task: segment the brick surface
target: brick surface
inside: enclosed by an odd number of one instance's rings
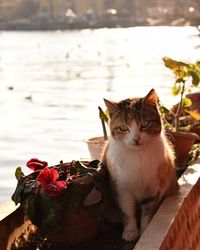
[[[200,166],[199,162],[189,167],[179,181],[180,189],[177,195],[166,198],[163,202],[147,228],[136,245],[134,250],[200,250],[200,182]]]

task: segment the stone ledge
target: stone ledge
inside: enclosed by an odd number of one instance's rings
[[[159,209],[152,219],[149,225],[139,240],[134,249],[135,250],[159,250],[170,249],[168,250],[177,249],[190,249],[189,246],[192,245],[194,240],[196,246],[200,244],[200,240],[194,239],[191,237],[189,237],[187,242],[188,248],[183,247],[185,246],[180,247],[182,239],[187,234],[186,232],[188,225],[188,221],[192,215],[196,213],[196,209],[200,214],[200,197],[198,191],[200,187],[200,165],[198,161],[195,165],[189,166],[185,172],[179,180],[180,188],[178,194],[167,198],[164,200]],[[188,207],[188,203],[190,203],[190,214],[185,213],[186,207]],[[183,234],[180,229],[181,226],[182,231],[185,230]],[[197,221],[193,220],[193,224]],[[184,215],[181,214],[183,210]],[[176,247],[174,246],[176,241]],[[181,219],[178,217],[182,216]],[[190,248],[193,249],[198,249],[196,248]],[[197,229],[199,230],[199,226]]]
[[[0,205],[0,222],[4,219],[10,214],[16,210],[19,206],[16,206],[12,200],[9,200],[4,203]]]

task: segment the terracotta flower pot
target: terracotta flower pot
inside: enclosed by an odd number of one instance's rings
[[[65,210],[63,217],[62,229],[54,233],[47,234],[47,238],[51,241],[55,243],[66,243],[72,245],[74,245],[89,241],[95,239],[102,232],[103,226],[103,220],[99,219],[85,207],[83,205],[79,210],[79,211],[70,210],[70,209]]]
[[[197,134],[189,132],[179,132],[167,131],[167,136],[174,146],[174,148],[176,156],[176,162],[178,165],[187,164],[189,156],[189,153],[191,148],[194,143],[199,137]]]
[[[99,137],[93,137],[85,140],[86,144],[87,142],[88,149],[90,153],[91,159],[93,160],[98,159],[99,161],[103,153],[103,151],[108,142],[109,141],[105,140],[103,136]]]
[[[195,143],[200,143],[200,123],[197,125],[192,127],[190,131],[190,132],[198,134],[199,138],[196,139]]]
[[[31,162],[31,167],[34,166],[33,172],[26,177],[21,170],[21,168],[16,170],[16,175],[18,178],[18,184],[12,198],[16,204],[20,203],[23,211],[33,224],[37,227],[36,231],[37,237],[47,238],[51,241],[57,243],[62,242],[68,244],[73,245],[89,241],[97,237],[102,232],[106,210],[105,211],[109,199],[105,188],[107,181],[107,174],[102,164],[98,161],[75,161],[64,163],[61,161],[59,165],[49,166],[42,166],[43,168],[38,170],[34,168],[37,164],[37,167],[41,165],[39,160],[34,158],[29,161],[27,165]]]
[[[104,225],[104,221],[103,217],[99,217],[90,211],[90,204],[85,206],[84,198],[83,203],[78,209],[65,209],[63,214],[62,221],[61,229],[55,232],[46,235],[49,240],[55,243],[65,243],[70,245],[74,245],[86,242],[95,239],[102,232]],[[91,175],[87,175],[79,177],[73,180],[74,187],[82,185],[82,196],[89,199],[92,204],[95,204],[101,201],[102,197],[101,193],[93,194],[89,197],[93,188],[95,180],[95,176],[100,176],[105,174],[103,170],[99,170]],[[84,162],[86,166],[88,162]]]
[[[78,209],[65,209],[62,220],[62,228],[54,233],[47,234],[48,239],[56,243],[64,242],[71,245],[75,245],[81,243],[89,241],[97,237],[102,231],[104,223],[102,222],[104,221],[102,217],[100,218],[90,211],[89,206],[85,206],[83,200],[83,205]],[[92,175],[86,175],[73,180],[74,185],[84,185],[84,189],[82,191],[82,195],[87,198],[91,191],[91,187],[94,187],[95,176],[99,176],[105,173],[98,171]],[[102,197],[99,191],[97,195],[93,193],[91,198],[89,198],[94,204],[100,201]]]

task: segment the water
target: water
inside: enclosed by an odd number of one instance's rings
[[[100,104],[104,108],[103,98],[118,100],[124,98],[144,95],[154,86],[164,103],[168,105],[174,102],[174,98],[170,94],[170,89],[173,79],[171,72],[164,67],[162,61],[162,56],[168,56],[178,60],[194,61],[200,58],[199,49],[200,41],[197,29],[193,27],[137,27],[133,28],[71,31],[33,32],[0,32],[0,114],[1,118],[0,141],[0,202],[7,200],[13,192],[16,185],[14,174],[16,166],[22,166],[24,171],[26,161],[33,157],[37,157],[43,160],[48,161],[50,165],[57,164],[60,160],[67,161],[89,156],[87,146],[84,141],[85,138],[102,134],[101,125],[99,121],[97,108]]]

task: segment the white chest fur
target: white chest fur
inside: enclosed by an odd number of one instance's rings
[[[109,169],[112,177],[115,181],[119,192],[122,190],[129,192],[133,195],[139,200],[141,200],[147,195],[156,195],[157,191],[158,181],[158,168],[164,160],[165,154],[165,150],[163,141],[161,137],[154,137],[152,142],[147,145],[141,145],[136,148],[132,148],[128,147],[122,143],[114,141],[111,137],[110,141],[108,153],[109,162],[111,163],[112,168]]]

